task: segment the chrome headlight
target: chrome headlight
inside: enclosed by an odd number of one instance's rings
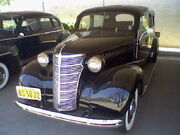
[[[49,62],[49,58],[47,54],[45,53],[41,53],[37,56],[37,60],[39,64],[43,67],[46,67],[47,66]]]
[[[87,65],[90,71],[96,73],[100,71],[102,67],[103,63],[103,62],[100,58],[95,56],[95,57],[90,58],[87,63]]]

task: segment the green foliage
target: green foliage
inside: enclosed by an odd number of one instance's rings
[[[65,29],[72,33],[73,33],[74,28],[74,24],[72,23],[62,23],[64,28]]]
[[[0,5],[10,5],[10,1],[13,1],[11,0],[0,0]]]

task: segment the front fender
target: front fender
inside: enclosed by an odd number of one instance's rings
[[[119,87],[124,89],[130,92],[134,90],[136,90],[135,89],[137,85],[138,81],[143,81],[143,69],[136,65],[127,65],[125,66],[121,66],[114,68],[108,70],[103,73],[98,77],[97,78],[95,82],[95,89],[97,90],[102,88],[107,85],[109,85]]]
[[[142,69],[139,67],[135,65],[128,65],[130,66],[118,67],[114,68],[104,72],[98,77],[94,84],[94,87],[89,97],[89,104],[93,106],[103,107],[104,108],[118,112],[122,112],[122,109],[126,110],[128,106],[128,104],[131,100],[132,96],[134,93],[139,83],[142,79]]]
[[[19,81],[20,85],[30,87],[36,87],[44,89],[44,88],[48,89],[52,89],[53,88],[52,79],[52,65],[47,65],[49,66],[45,67],[40,66],[38,62],[36,61],[38,60],[35,60],[33,61],[25,66],[24,66],[19,78]]]

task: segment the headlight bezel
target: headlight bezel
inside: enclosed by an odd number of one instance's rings
[[[103,58],[100,56],[92,56],[94,57],[90,57],[87,62],[87,66],[90,71],[94,73],[97,73],[101,71],[105,62]]]
[[[48,54],[47,54],[43,52],[39,54],[38,53],[37,59],[38,63],[43,67],[46,67],[49,63],[50,59],[49,61],[49,57]]]

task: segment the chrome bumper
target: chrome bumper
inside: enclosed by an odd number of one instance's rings
[[[106,120],[94,119],[86,118],[75,116],[59,113],[46,110],[41,109],[26,105],[17,101],[15,101],[15,104],[19,107],[27,111],[41,115],[48,117],[50,117],[61,120],[84,125],[103,127],[117,127],[122,125],[123,123],[123,121],[119,119],[111,120]]]

